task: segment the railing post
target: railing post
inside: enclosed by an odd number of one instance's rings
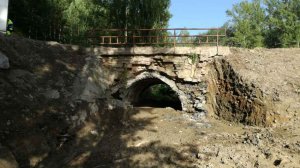
[[[219,28],[217,31],[217,55],[219,55]]]
[[[104,41],[104,37],[102,35],[101,40],[102,43],[100,44],[102,44],[106,43]]]
[[[132,38],[133,42],[133,46],[135,46],[135,35],[132,36],[133,40]]]
[[[125,45],[127,45],[128,41],[128,30],[126,29],[124,33],[125,37]]]
[[[174,40],[173,38],[174,42],[173,40],[173,46],[176,47],[176,30],[174,28],[174,38],[173,36]]]

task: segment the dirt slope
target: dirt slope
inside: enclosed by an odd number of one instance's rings
[[[284,122],[288,121],[292,121],[300,115],[300,49],[255,49],[251,50],[241,49],[231,49],[232,55],[225,57],[232,66],[235,71],[244,79],[250,83],[252,83],[259,87],[266,95],[271,95],[275,105],[275,112],[288,119]]]

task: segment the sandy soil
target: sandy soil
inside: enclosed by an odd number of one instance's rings
[[[231,55],[226,56],[227,61],[231,64],[236,73],[238,73],[244,80],[257,86],[267,95],[273,95],[273,101],[275,105],[275,113],[279,114],[287,118],[289,124],[294,124],[294,117],[300,115],[300,48],[291,48],[269,49],[260,48],[254,49],[249,49],[231,48]],[[286,120],[285,122],[281,123],[274,123],[274,126],[278,126],[282,124],[287,124]]]
[[[95,168],[106,167],[277,167],[282,167],[293,168],[300,167],[300,128],[298,124],[293,127],[270,128],[250,127],[212,119],[204,119],[200,116],[195,116],[177,111],[170,108],[158,108],[142,107],[135,109],[135,114],[123,122],[124,127],[114,129],[106,136],[111,137],[103,140],[100,148],[95,149],[93,157],[86,163],[87,167]]]

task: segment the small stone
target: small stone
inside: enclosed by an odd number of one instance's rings
[[[227,163],[227,159],[222,157],[221,160],[221,164],[226,164]]]
[[[276,159],[273,164],[276,166],[279,166],[281,164],[282,160],[283,159]]]
[[[75,109],[75,105],[72,103],[70,103],[69,106],[70,106],[72,111],[76,110]]]
[[[255,136],[257,140],[258,139],[259,141],[260,137],[260,134],[258,132]]]
[[[92,114],[96,114],[97,113],[99,109],[96,103],[93,103],[89,104],[90,111]]]
[[[52,89],[48,90],[45,92],[45,96],[48,98],[52,99],[56,99],[60,98],[60,93],[56,90],[50,90]]]
[[[97,131],[96,130],[92,130],[89,132],[93,135],[98,136],[99,135]]]
[[[190,154],[186,152],[182,153],[182,158],[184,159],[188,159],[190,156]]]
[[[0,69],[8,69],[10,67],[9,60],[7,56],[0,52]]]
[[[285,148],[289,149],[290,148],[289,144],[285,144],[287,145],[284,145],[284,149]]]
[[[90,57],[88,57],[84,59],[86,60],[84,61],[89,61],[93,58]]]
[[[197,153],[196,156],[197,159],[204,160],[205,159],[205,155],[201,153]]]
[[[264,154],[266,158],[266,159],[270,159],[272,156],[272,154],[269,148],[268,150],[266,150],[265,149]]]

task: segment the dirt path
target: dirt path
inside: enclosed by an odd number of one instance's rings
[[[99,144],[100,148],[94,149],[97,151],[87,164],[87,167],[95,168],[102,167],[277,167],[300,167],[300,127],[275,129],[269,128],[250,127],[239,125],[233,125],[229,122],[203,119],[199,116],[194,116],[179,112],[169,108],[145,108],[138,108],[136,113],[123,123],[124,127],[113,130],[108,134],[106,139]]]

